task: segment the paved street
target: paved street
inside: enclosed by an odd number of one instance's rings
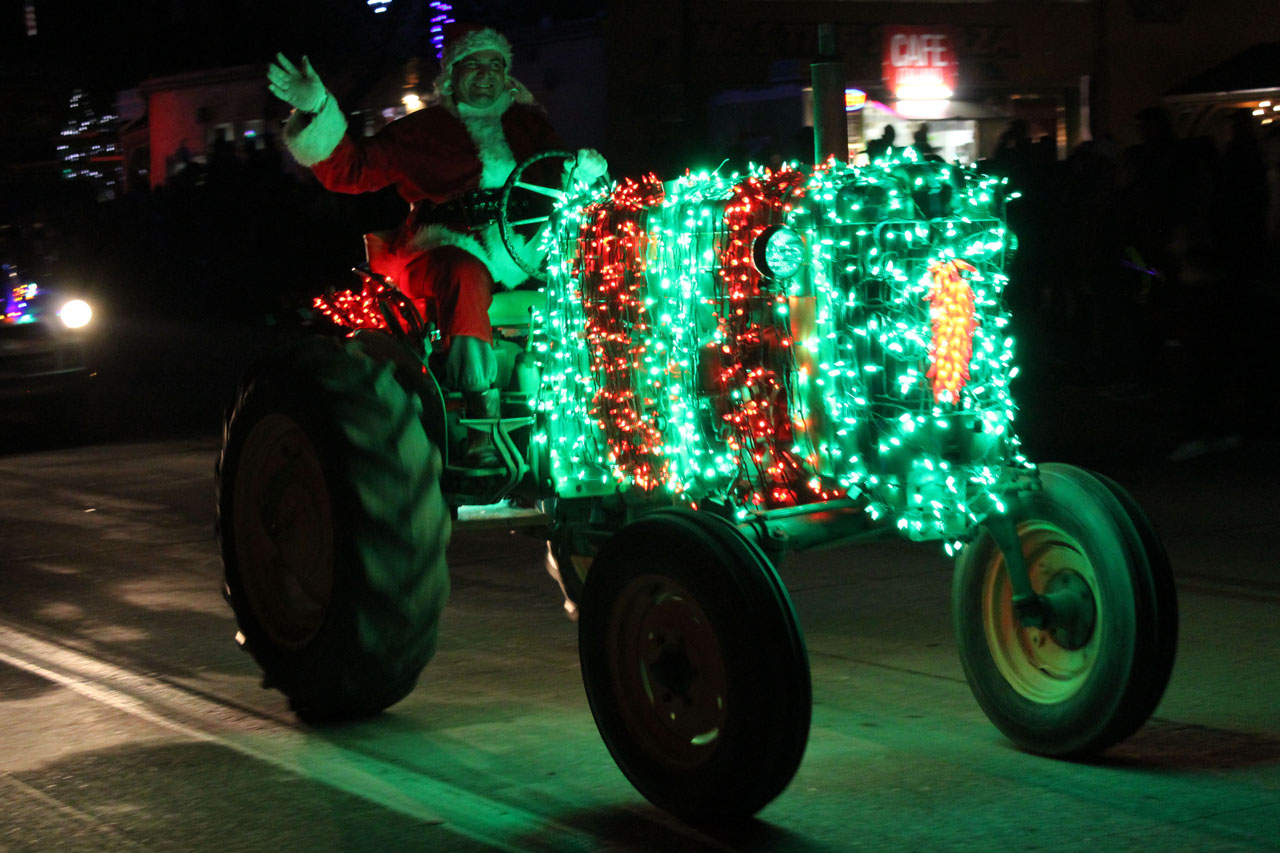
[[[314,728],[295,720],[279,694],[259,687],[256,666],[233,644],[234,621],[220,594],[221,567],[212,533],[213,466],[218,445],[212,400],[187,399],[188,416],[133,440],[119,427],[107,442],[78,447],[41,444],[24,425],[7,425],[0,470],[0,737],[0,850],[467,850],[924,850],[1276,850],[1280,829],[1280,590],[1274,543],[1280,534],[1280,445],[1264,442],[1178,464],[1161,462],[1151,440],[1133,434],[1159,410],[1115,409],[1082,392],[1061,393],[1061,417],[1027,435],[1028,447],[1099,468],[1124,483],[1147,508],[1173,559],[1181,605],[1181,643],[1171,685],[1153,720],[1128,741],[1088,765],[1018,753],[985,718],[965,685],[952,639],[949,610],[950,564],[937,546],[889,542],[808,553],[781,566],[808,641],[814,679],[814,726],[805,758],[791,786],[748,827],[718,838],[690,829],[648,805],[621,776],[595,731],[578,672],[575,626],[563,616],[556,588],[541,569],[541,542],[514,533],[459,534],[449,552],[453,586],[437,655],[413,694],[381,716],[358,724]],[[208,396],[217,396],[234,364],[204,373]]]

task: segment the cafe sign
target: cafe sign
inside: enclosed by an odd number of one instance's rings
[[[956,38],[953,29],[946,27],[916,26],[886,26],[884,35],[883,76],[885,85],[894,98],[901,100],[948,100],[956,89],[958,68],[955,51]]]

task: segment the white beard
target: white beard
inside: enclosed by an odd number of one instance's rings
[[[499,188],[503,185],[516,165],[514,156],[505,138],[501,123],[503,115],[512,102],[510,92],[504,92],[491,106],[479,109],[465,104],[458,104],[459,115],[476,147],[483,168],[480,185],[483,189]]]

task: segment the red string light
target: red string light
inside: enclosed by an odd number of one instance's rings
[[[383,330],[388,328],[388,323],[379,306],[395,288],[388,281],[380,283],[371,278],[366,278],[364,286],[359,292],[348,289],[313,298],[313,305],[337,325],[353,329],[374,329]]]
[[[592,370],[598,386],[589,411],[605,433],[611,462],[628,475],[639,489],[650,490],[665,484],[670,470],[663,453],[664,438],[653,398],[662,389],[653,388],[654,395],[636,394],[644,386],[639,374],[648,350],[651,324],[644,300],[646,263],[645,256],[649,238],[644,228],[646,211],[662,204],[665,195],[662,183],[652,173],[638,181],[626,180],[604,201],[587,207],[579,234],[579,248],[573,268],[580,281],[586,326],[583,331]]]
[[[726,206],[724,216],[728,235],[721,252],[720,274],[724,284],[717,301],[720,334],[725,341],[719,383],[727,395],[729,409],[722,417],[733,428],[727,444],[746,462],[737,488],[752,506],[778,507],[831,499],[840,493],[823,487],[804,457],[792,452],[795,436],[783,377],[790,374],[790,330],[778,323],[775,308],[777,296],[767,291],[751,257],[753,241],[770,225],[781,223],[794,201],[806,192],[807,176],[795,170],[785,169],[749,179],[734,187],[735,198]]]

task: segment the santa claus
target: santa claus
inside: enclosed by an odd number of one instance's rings
[[[434,317],[446,348],[445,382],[463,393],[469,417],[491,418],[499,415],[496,369],[488,312],[494,289],[516,286],[528,277],[502,243],[496,220],[498,192],[516,165],[538,152],[564,148],[546,116],[526,87],[510,75],[513,53],[508,39],[492,28],[453,24],[446,28],[441,68],[430,105],[386,125],[370,137],[351,136],[342,110],[304,56],[298,67],[281,54],[267,71],[271,92],[295,108],[285,127],[284,138],[289,151],[331,191],[358,193],[394,186],[410,206],[409,215],[374,271],[392,278],[426,315]],[[574,175],[589,180],[604,174],[608,166],[597,151],[580,149]],[[479,432],[464,465],[475,468],[494,467],[499,457]]]

